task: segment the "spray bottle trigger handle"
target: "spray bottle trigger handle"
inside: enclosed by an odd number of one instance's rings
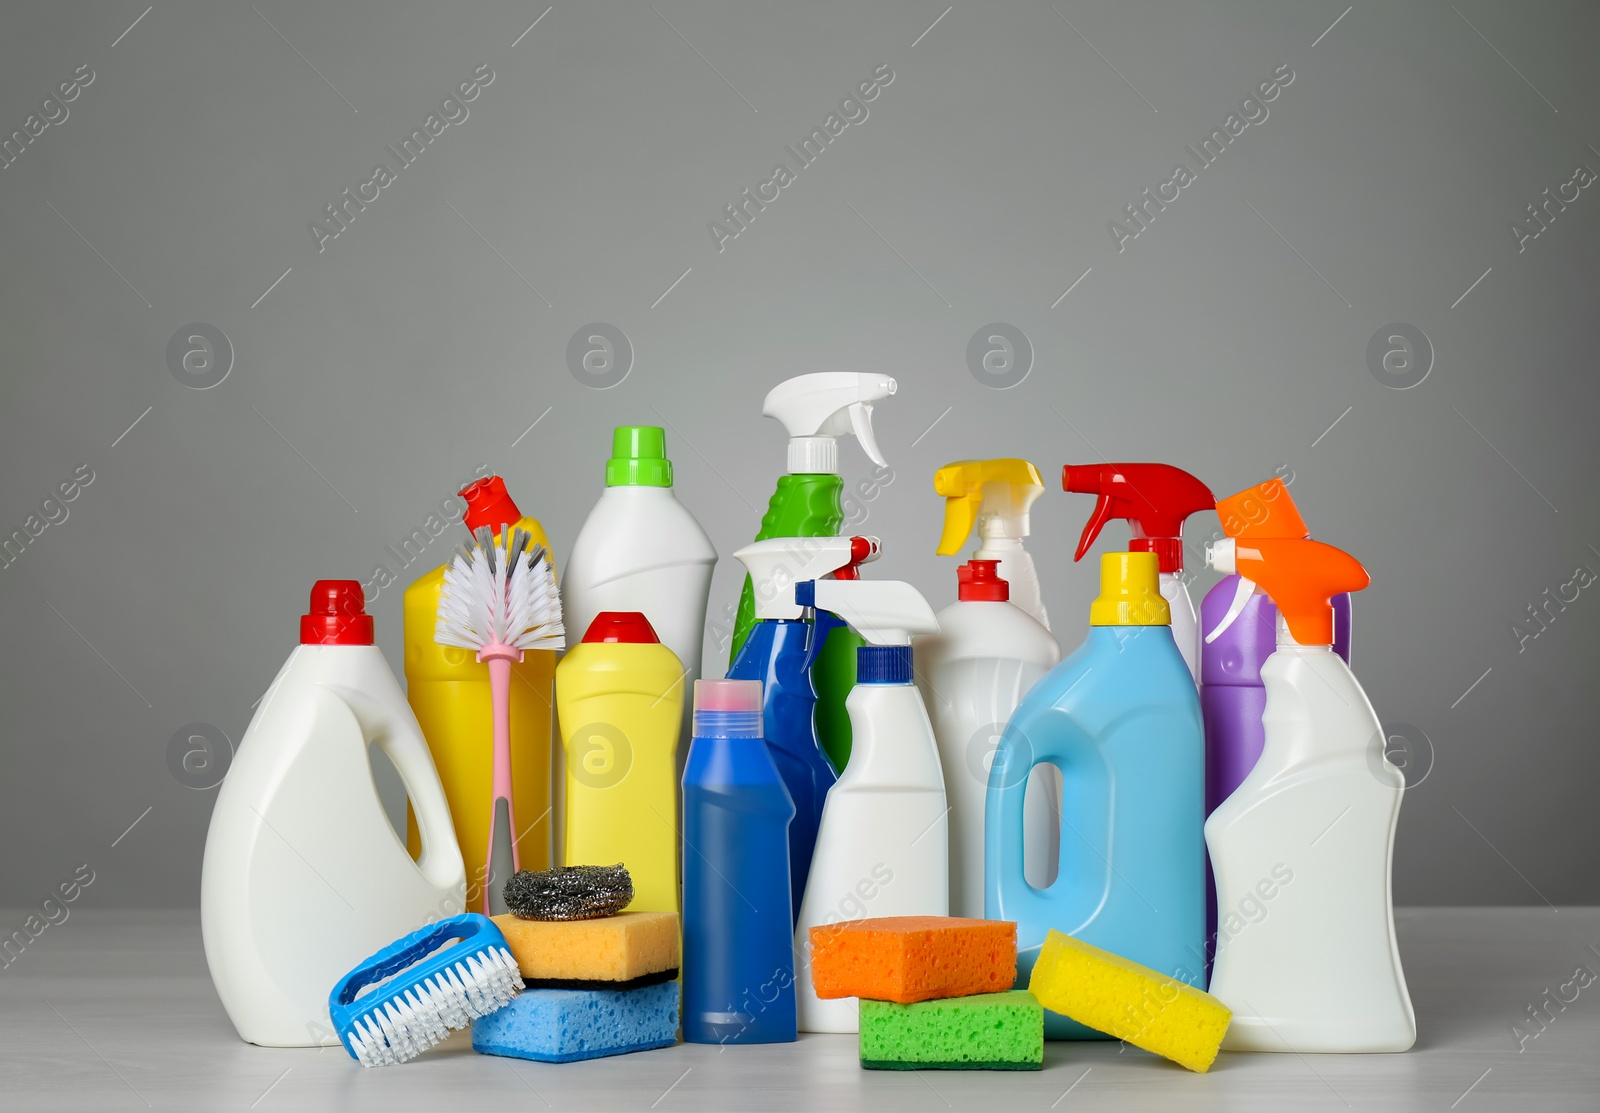
[[[1110,494],[1101,494],[1098,499],[1094,510],[1082,533],[1074,558],[1075,561],[1081,560],[1096,540],[1100,531],[1113,515],[1114,499]]]
[[[876,441],[871,422],[873,407],[872,402],[855,402],[850,405],[848,410],[852,431],[868,457],[879,467],[887,466],[886,461]]]
[[[957,494],[946,497],[943,529],[936,551],[937,555],[952,555],[958,552],[976,524],[978,498],[967,494]]]
[[[1211,644],[1225,632],[1239,617],[1256,589],[1256,584],[1241,576],[1228,610],[1215,628],[1204,636],[1205,644]]]

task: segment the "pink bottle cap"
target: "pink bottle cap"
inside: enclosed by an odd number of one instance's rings
[[[714,679],[695,680],[694,697],[694,710],[699,711],[736,712],[761,712],[763,704],[762,682],[754,680]]]

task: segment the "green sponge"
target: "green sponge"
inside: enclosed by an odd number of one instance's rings
[[[864,999],[859,1001],[859,1051],[862,1068],[893,1070],[949,1069],[956,1070],[1040,1070],[1043,1057],[1043,1008],[1029,991],[1016,990],[904,1004]]]

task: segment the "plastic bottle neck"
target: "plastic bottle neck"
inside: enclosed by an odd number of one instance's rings
[[[865,645],[857,649],[857,684],[874,686],[911,685],[913,677],[913,652],[911,647],[906,645],[881,646]]]
[[[1289,653],[1296,656],[1314,656],[1323,654],[1334,655],[1333,646],[1325,644],[1303,645],[1295,640],[1281,611],[1276,617],[1276,641],[1277,651]]]
[[[693,713],[692,735],[696,739],[720,739],[759,740],[763,738],[761,711],[732,711],[695,709]]]
[[[797,436],[789,439],[787,451],[787,469],[790,474],[838,474],[838,451],[836,438],[829,436]]]
[[[1012,559],[1026,553],[1021,536],[1011,536],[1003,533],[987,534],[980,530],[979,545],[975,555],[979,559]]]

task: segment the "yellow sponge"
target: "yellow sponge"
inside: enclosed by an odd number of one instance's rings
[[[663,980],[679,965],[679,926],[676,912],[625,912],[608,917],[574,921],[536,921],[505,914],[491,917],[502,932],[527,984],[563,983],[569,988],[580,988],[572,983],[642,983],[641,979]]]
[[[1193,1071],[1204,1072],[1212,1065],[1231,1018],[1231,1010],[1215,997],[1154,970],[1051,929],[1035,963],[1028,988],[1046,1008],[1147,1051],[1164,1056]]]

